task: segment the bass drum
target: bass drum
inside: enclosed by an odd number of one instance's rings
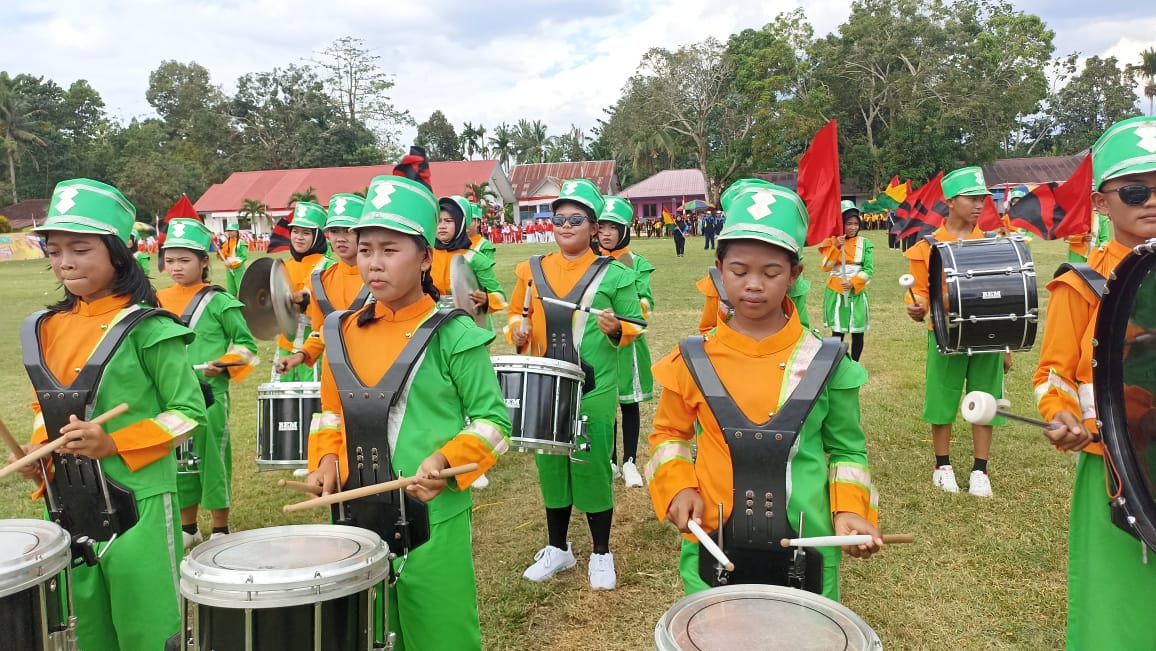
[[[1093,384],[1098,417],[1101,422],[1101,435],[1109,462],[1109,480],[1112,490],[1113,521],[1156,551],[1156,405],[1153,398],[1156,393],[1156,239],[1139,246],[1119,264],[1108,283],[1098,315],[1094,345]]]

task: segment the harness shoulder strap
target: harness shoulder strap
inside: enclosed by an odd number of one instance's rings
[[[321,275],[324,270],[319,269],[312,272],[310,278],[312,293],[312,300],[317,302],[324,316],[328,317],[329,314],[333,313],[335,309],[328,297],[321,280]]]
[[[195,329],[196,323],[214,295],[219,292],[226,292],[223,288],[213,285],[206,285],[195,294],[186,306],[179,319],[182,323],[191,329]]]
[[[685,338],[679,345],[680,352],[696,384],[700,390],[720,427],[752,428],[756,426],[742,413],[728,393],[704,348],[705,337],[698,335]]]
[[[1057,278],[1069,271],[1074,272],[1098,297],[1102,297],[1106,288],[1107,283],[1107,279],[1096,271],[1089,265],[1085,263],[1063,263],[1057,269],[1052,278]]]
[[[717,268],[713,266],[708,268],[708,274],[719,296],[721,303],[725,305],[728,309],[733,308],[733,304],[730,301],[722,281],[721,274]]]
[[[603,256],[598,257],[590,266],[571,290],[564,296],[558,296],[546,279],[541,263],[542,256],[536,255],[531,258],[529,262],[533,280],[541,296],[558,299],[577,304],[599,272],[610,263],[610,258]]]

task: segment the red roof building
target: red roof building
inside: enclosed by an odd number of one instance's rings
[[[706,185],[703,173],[697,169],[662,170],[661,171],[623,190],[622,195],[632,202],[636,218],[661,218],[662,210],[666,209],[673,216],[685,202],[695,200],[706,200]]]
[[[35,225],[42,224],[46,217],[49,201],[48,199],[27,199],[11,205],[0,208],[0,216],[4,216],[8,221],[13,231],[18,232]]]
[[[323,206],[333,194],[364,192],[374,177],[392,174],[394,165],[365,166],[236,172],[223,182],[210,187],[194,204],[196,211],[205,216],[205,223],[215,231],[222,231],[227,220],[236,216],[247,198],[259,200],[266,206],[266,210],[275,220],[289,213],[289,197],[311,187]],[[478,161],[450,161],[429,163],[434,194],[438,196],[467,195],[467,184],[488,183],[498,202],[508,204],[516,200],[509,181],[496,160]],[[272,223],[241,224],[242,229],[261,234],[271,232]]]
[[[559,195],[562,182],[568,179],[585,178],[593,182],[603,194],[618,194],[618,184],[615,161],[584,161],[578,162],[531,164],[516,165],[510,170],[509,179],[518,203],[518,210],[521,221],[532,219],[537,215],[552,214],[550,205]]]

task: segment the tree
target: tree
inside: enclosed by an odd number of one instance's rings
[[[315,203],[319,201],[313,186],[309,186],[304,190],[293,193],[289,198],[289,204],[292,205],[300,201],[311,202]]]
[[[510,160],[514,157],[515,153],[513,139],[515,132],[509,125],[504,122],[494,128],[493,134],[489,141],[492,153],[500,162],[504,171],[509,172]]]
[[[271,229],[272,225],[271,221],[271,217],[267,210],[267,206],[258,199],[252,199],[246,198],[238,212],[238,218],[249,220],[250,224],[254,224],[260,219]]]
[[[1147,80],[1144,90],[1144,94],[1149,100],[1149,115],[1156,115],[1154,112],[1153,104],[1156,99],[1156,48],[1149,48],[1141,53],[1141,62],[1136,71]]]
[[[1131,68],[1121,69],[1115,57],[1102,58],[1095,56],[1085,59],[1083,69],[1072,77],[1048,102],[1047,114],[1053,129],[1042,137],[1050,142],[1051,152],[1057,154],[1073,154],[1090,147],[1109,125],[1141,113],[1136,107],[1135,89],[1138,83]],[[1072,53],[1063,65],[1070,71],[1078,70],[1078,55]]]
[[[221,181],[232,167],[222,154],[230,149],[228,145],[231,136],[226,96],[220,88],[213,84],[209,70],[195,62],[185,63],[166,60],[150,73],[146,99],[163,121],[171,139],[175,154],[189,164],[196,166],[206,183]]]
[[[363,39],[345,36],[336,40],[316,56],[320,58],[314,61],[325,73],[323,80],[325,88],[340,107],[341,112],[348,123],[368,125],[377,136],[379,145],[385,150],[398,149],[399,127],[413,125],[414,121],[407,111],[399,110],[392,104],[389,92],[394,86],[393,76],[385,72],[379,65],[380,57],[367,48]]]
[[[418,125],[415,140],[415,144],[426,149],[430,162],[462,160],[461,150],[458,137],[454,128],[441,110],[435,110],[430,116],[428,120]]]
[[[476,128],[469,122],[464,122],[459,137],[461,148],[467,159],[472,159],[478,149],[479,134]]]
[[[479,204],[488,199],[494,201],[498,200],[498,195],[491,187],[489,181],[484,181],[480,183],[466,183],[466,197],[474,202]]]
[[[544,163],[548,138],[547,125],[536,119],[532,123],[524,118],[519,120],[516,131],[513,137],[513,143],[516,154],[516,159],[519,164],[534,163]]]
[[[8,169],[8,176],[14,203],[19,201],[16,179],[17,164],[26,152],[26,148],[31,145],[42,147],[46,145],[44,140],[33,131],[37,111],[31,108],[28,101],[11,87],[11,81],[5,73],[0,78],[0,152],[4,156]]]

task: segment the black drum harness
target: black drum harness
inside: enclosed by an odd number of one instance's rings
[[[825,339],[810,363],[802,379],[778,412],[767,422],[755,424],[746,417],[727,392],[704,348],[704,336],[692,336],[680,343],[680,353],[722,431],[730,452],[734,482],[731,517],[723,524],[720,504],[718,544],[735,564],[734,572],[728,572],[709,554],[699,553],[699,575],[710,586],[757,583],[790,586],[821,594],[823,579],[823,559],[817,550],[800,548],[785,551],[781,546],[781,539],[799,537],[787,518],[786,475],[791,454],[804,423],[827,382],[846,353],[846,344],[834,338]]]

